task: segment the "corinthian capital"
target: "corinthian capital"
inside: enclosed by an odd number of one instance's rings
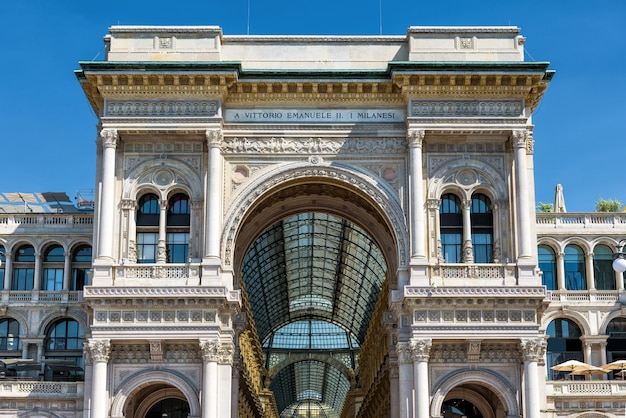
[[[99,133],[99,140],[104,148],[115,148],[117,144],[119,138],[118,131],[114,129],[102,129]]]
[[[412,363],[410,344],[407,342],[398,342],[396,346],[396,350],[398,358],[398,363],[403,364],[408,364]]]
[[[532,134],[529,130],[523,129],[512,130],[511,137],[512,141],[515,148],[524,148],[528,151],[528,145],[529,141],[532,144],[533,140]],[[532,145],[531,149],[532,152]]]
[[[209,129],[211,130],[206,130],[205,135],[206,135],[207,143],[209,147],[220,147],[223,139],[223,134],[221,129]]]
[[[432,339],[420,339],[418,340],[413,340],[410,342],[411,358],[415,361],[428,361],[429,357],[430,350],[432,345]]]
[[[200,343],[201,354],[204,361],[215,362],[219,361],[221,345],[218,341],[208,340],[200,340],[199,345]]]
[[[530,361],[543,362],[544,355],[546,351],[547,344],[544,338],[534,338],[532,339],[521,339],[520,344],[522,356],[524,361]]]
[[[84,347],[93,362],[108,362],[111,350],[110,341],[109,339],[91,339],[84,343]]]
[[[421,129],[410,129],[408,132],[408,142],[410,147],[419,147],[421,148],[425,135],[425,130]]]
[[[221,345],[217,352],[217,360],[219,364],[226,364],[232,366],[233,364],[235,349],[234,345],[227,343]]]

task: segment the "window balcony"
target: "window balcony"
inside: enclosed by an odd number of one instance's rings
[[[45,397],[46,399],[55,398],[75,398],[82,397],[84,392],[84,382],[46,382],[22,380],[14,380],[0,379],[0,399],[15,398],[34,398]]]
[[[516,284],[516,264],[460,264],[444,263],[430,267],[430,276],[434,283],[445,286],[459,286],[468,285],[468,280],[472,280],[472,286],[498,286]]]
[[[200,263],[192,264],[127,264],[119,265],[114,268],[114,280],[116,285],[131,286],[141,285],[146,286],[169,286],[192,285],[198,285],[200,278]]]
[[[617,416],[623,416],[626,398],[626,381],[617,380],[613,381],[607,380],[589,380],[585,381],[550,381],[546,383],[547,407],[548,411],[561,411],[566,410],[574,412],[586,412],[594,410],[601,410],[604,412],[611,412]]]
[[[568,290],[554,290],[552,291],[548,291],[547,299],[554,305],[566,304],[567,305],[597,305],[610,306],[618,304],[622,302],[626,302],[626,295],[623,291],[615,290],[582,290],[578,291]]]
[[[83,301],[82,291],[56,291],[26,290],[22,291],[12,290],[4,290],[0,292],[0,300],[4,306],[13,305],[38,304],[68,304],[79,303]]]

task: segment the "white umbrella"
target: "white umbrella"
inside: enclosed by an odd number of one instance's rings
[[[589,368],[585,369],[575,370],[570,373],[572,375],[580,375],[589,376],[597,374],[603,374],[608,373],[608,370],[606,370],[600,367],[590,365]]]
[[[585,370],[595,366],[573,359],[556,365],[551,367],[552,370],[567,372],[571,372]]]
[[[603,366],[601,367],[604,369],[608,371],[613,370],[619,370],[619,374],[623,377],[626,370],[626,360],[617,360]]]

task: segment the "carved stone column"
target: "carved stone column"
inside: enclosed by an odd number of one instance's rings
[[[595,290],[596,288],[595,284],[595,280],[593,260],[594,255],[593,252],[585,252],[586,272],[586,290]]]
[[[515,162],[516,166],[515,175],[517,187],[517,193],[515,201],[518,208],[518,227],[517,234],[519,258],[532,258],[532,246],[529,234],[531,230],[530,211],[531,211],[529,202],[530,192],[527,156],[528,141],[532,141],[532,137],[528,130],[519,130],[513,130],[511,138],[513,143],[515,154]]]
[[[108,409],[107,372],[109,356],[111,351],[110,340],[106,339],[90,339],[85,346],[88,351],[93,364],[91,418],[104,418],[108,417]]]
[[[13,258],[11,253],[5,248],[6,253],[5,254],[5,260],[3,263],[2,268],[4,268],[4,285],[3,289],[8,290],[12,289],[12,274],[13,276],[12,269],[13,271],[12,264],[13,264],[12,260]]]
[[[34,255],[35,256],[34,267],[33,287],[31,288],[34,290],[40,290],[43,277],[42,270],[42,257],[40,252],[36,251]]]
[[[399,342],[396,346],[396,350],[398,358],[398,373],[399,391],[400,413],[400,417],[405,418],[414,418],[415,406],[414,390],[413,363],[411,356],[410,344],[407,342]]]
[[[64,252],[64,260],[63,281],[62,290],[66,291],[71,289],[70,288],[71,266],[71,253],[71,251]]]
[[[425,131],[421,129],[410,129],[408,133],[409,152],[410,182],[411,215],[410,219],[411,231],[411,257],[419,259],[426,260],[425,245],[424,246],[426,235],[424,209],[423,178],[423,172],[422,145],[425,135]]]
[[[463,200],[461,203],[462,210],[463,224],[463,229],[462,258],[462,262],[470,264],[473,263],[473,250],[471,238],[471,200]]]
[[[539,386],[544,384],[542,378],[540,383],[537,364],[543,360],[547,345],[543,338],[536,338],[532,339],[522,339],[520,342],[521,350],[524,363],[524,378],[525,404],[525,418],[539,418],[541,413],[540,394]]]
[[[432,339],[413,339],[410,344],[411,357],[413,361],[414,378],[415,400],[416,407],[415,418],[429,418],[430,396],[430,392],[428,370],[428,363],[429,355],[432,344]]]
[[[99,140],[103,149],[102,166],[102,186],[99,203],[100,224],[98,230],[98,245],[96,258],[112,260],[113,238],[113,224],[115,205],[115,168],[116,150],[117,142],[119,138],[117,130],[111,129],[101,129],[99,136]]]
[[[211,129],[206,131],[206,136],[208,148],[208,172],[207,187],[205,195],[206,213],[204,258],[203,263],[203,276],[209,280],[217,278],[220,261],[220,248],[221,218],[222,198],[221,194],[223,165],[222,161],[221,148],[220,148],[223,137],[221,129]],[[221,284],[216,282],[215,285]]]
[[[200,340],[200,347],[203,360],[203,380],[201,400],[202,418],[218,418],[218,360],[220,356],[220,351],[221,347],[219,341],[207,340]]]
[[[167,263],[166,238],[166,230],[167,218],[168,202],[165,198],[160,201],[160,215],[158,237],[157,263],[162,264]]]
[[[564,261],[564,253],[559,251],[556,255],[557,273],[557,285],[558,289],[556,290],[565,290],[566,288],[565,279],[565,275],[564,268],[565,270]]]
[[[217,372],[217,397],[218,401],[217,416],[220,417],[231,417],[232,393],[232,380],[233,358],[235,351],[235,345],[229,342],[227,343],[222,343],[219,348],[217,353],[218,359]]]

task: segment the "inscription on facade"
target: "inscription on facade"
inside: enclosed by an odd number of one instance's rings
[[[355,123],[393,123],[404,122],[405,118],[404,111],[397,109],[225,109],[224,114],[225,122],[246,123]]]

